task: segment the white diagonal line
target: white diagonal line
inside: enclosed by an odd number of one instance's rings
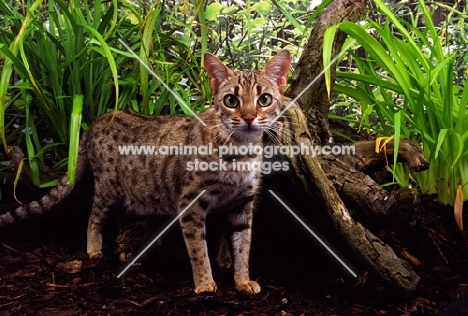
[[[280,198],[271,190],[268,191],[288,210],[309,232],[324,248],[334,256],[337,261],[341,263],[350,273],[353,277],[357,277],[356,273],[349,268],[349,266],[345,264],[343,260],[336,255],[331,248],[330,248],[305,224],[302,220],[302,219],[297,216]]]
[[[191,108],[186,105],[184,100],[169,87],[152,69],[142,60],[141,59],[125,42],[120,39],[118,39],[121,44],[143,65],[167,90],[177,99],[179,103],[195,117],[205,126],[207,126],[207,124],[198,116],[196,114]]]
[[[176,216],[176,218],[169,223],[158,236],[157,236],[139,253],[126,267],[116,278],[120,278],[137,260],[155,243],[170,227],[171,226],[193,205],[191,204],[195,203],[206,191],[207,190],[202,190],[200,194],[194,198],[194,200],[188,204],[186,208]]]
[[[301,97],[322,75],[335,63],[337,59],[339,59],[356,40],[353,40],[340,53],[334,57],[331,61],[310,83],[292,100],[269,124],[270,126],[275,122],[287,111],[289,107]]]

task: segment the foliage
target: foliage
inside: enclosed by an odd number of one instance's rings
[[[422,145],[425,155],[430,161],[429,171],[409,175],[404,167],[396,165],[396,155],[393,172],[401,184],[407,184],[409,176],[416,181],[423,193],[437,193],[440,201],[451,204],[453,203],[458,185],[463,186],[463,195],[468,198],[468,118],[468,90],[457,84],[456,75],[457,52],[451,45],[457,32],[446,32],[447,27],[453,27],[448,20],[442,28],[435,26],[431,14],[424,1],[419,0],[420,16],[409,21],[397,16],[380,0],[376,0],[377,11],[386,18],[382,25],[369,19],[364,27],[347,22],[329,30],[325,37],[324,50],[330,51],[334,35],[337,29],[342,30],[358,43],[360,52],[351,52],[352,62],[357,68],[352,72],[338,72],[339,84],[334,85],[334,92],[348,97],[359,102],[359,124],[379,136],[395,136],[395,147],[403,136]],[[424,27],[418,24],[422,18]],[[458,21],[463,21],[459,16]]]
[[[311,14],[307,8],[309,1],[300,0],[286,1],[271,0],[259,1],[216,1],[209,4],[205,10],[207,33],[210,39],[209,50],[226,59],[231,60],[231,64],[243,69],[254,68],[259,68],[259,54],[268,56],[280,48],[286,48],[297,55],[300,47],[304,46],[306,42],[309,28],[317,14],[332,1],[326,0]]]
[[[84,95],[82,115],[85,126],[98,116],[113,108],[125,108],[139,97],[139,89],[143,100],[141,108],[133,108],[148,113],[159,113],[167,102],[174,108],[174,97],[166,91],[158,91],[159,83],[144,76],[145,72],[132,69],[134,63],[132,55],[119,49],[118,38],[124,38],[138,43],[132,49],[139,51],[142,59],[154,67],[156,72],[162,72],[167,80],[180,89],[179,81],[183,74],[199,83],[200,70],[198,63],[187,68],[187,61],[193,60],[188,55],[189,50],[179,42],[174,42],[167,36],[159,36],[158,46],[164,51],[171,51],[164,55],[153,55],[152,42],[143,40],[160,31],[153,12],[144,19],[128,20],[129,15],[137,16],[138,12],[127,2],[114,0],[110,2],[95,1],[91,7],[87,2],[71,1],[67,4],[61,0],[49,1],[45,7],[42,1],[37,0],[26,4],[25,15],[2,2],[0,10],[5,13],[2,21],[8,21],[9,27],[0,30],[0,50],[4,56],[0,94],[0,127],[3,145],[14,143],[19,144],[25,142],[35,184],[39,185],[38,162],[43,163],[43,152],[53,147],[60,157],[67,158],[69,140],[78,137],[69,133],[79,133],[79,129],[69,129],[74,96]],[[10,124],[15,121],[22,121],[24,115],[24,124],[19,127]],[[10,122],[5,126],[5,115],[10,116]],[[205,104],[197,103],[194,107],[202,108]],[[44,145],[43,138],[53,143]],[[138,85],[138,75],[143,84]],[[24,136],[17,131],[25,131]],[[188,94],[181,88],[182,94]],[[64,165],[62,160],[58,165]]]
[[[102,0],[89,1],[67,0],[27,0],[23,1],[8,0],[0,2],[0,55],[0,138],[6,152],[9,144],[19,146],[26,150],[35,185],[48,186],[54,183],[39,184],[39,164],[45,163],[45,156],[53,156],[53,168],[66,171],[69,155],[76,158],[76,142],[80,133],[97,117],[103,113],[117,109],[129,108],[148,114],[188,114],[203,110],[211,96],[208,81],[201,66],[203,53],[209,51],[217,54],[234,68],[257,67],[264,55],[266,60],[277,47],[286,47],[298,53],[298,45],[304,44],[306,27],[312,22],[305,0],[281,1],[276,0],[218,1],[192,1]],[[82,107],[72,105],[83,96]],[[126,49],[126,44],[135,52],[139,60]],[[73,125],[81,121],[81,130]],[[73,158],[69,170],[73,174]],[[314,12],[319,12],[329,0]]]

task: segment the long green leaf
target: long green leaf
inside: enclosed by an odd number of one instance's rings
[[[7,103],[8,88],[13,69],[13,63],[11,59],[7,57],[4,61],[3,68],[1,73],[0,84],[0,139],[3,144],[5,151],[8,151],[7,146],[5,134],[5,107]],[[12,54],[16,56],[20,48],[20,44],[21,44],[25,37],[25,31],[29,24],[33,14],[38,7],[42,4],[42,0],[35,0],[29,9],[28,13],[24,19],[20,29],[14,41],[10,47]]]
[[[81,123],[82,116],[83,100],[84,99],[83,95],[75,95],[73,98],[73,107],[70,122],[70,144],[69,149],[68,172],[67,176],[69,185],[74,185],[75,181],[76,170],[76,166],[78,158],[79,148],[79,143]]]
[[[85,28],[93,35],[100,45],[100,50],[96,50],[104,55],[107,60],[112,73],[115,91],[115,108],[117,111],[118,105],[119,93],[118,76],[116,63],[108,44],[107,44],[102,36],[95,29],[90,26],[85,24],[80,24]],[[89,47],[93,49],[95,47]]]

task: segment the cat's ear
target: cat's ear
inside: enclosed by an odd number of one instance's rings
[[[290,67],[291,59],[289,50],[280,50],[274,57],[269,60],[261,72],[264,75],[274,79],[276,82],[279,90],[282,94],[284,88],[287,83],[288,74]]]
[[[204,67],[210,79],[210,85],[215,95],[218,91],[220,85],[230,77],[234,76],[236,74],[226,66],[214,55],[209,53],[204,53]]]

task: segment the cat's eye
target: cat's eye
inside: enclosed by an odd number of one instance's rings
[[[272,94],[264,93],[259,97],[258,101],[261,107],[266,107],[270,105],[271,105],[273,99],[271,95]]]
[[[231,108],[235,108],[238,104],[238,99],[235,95],[231,94],[229,94],[224,97],[224,102],[225,106]]]

